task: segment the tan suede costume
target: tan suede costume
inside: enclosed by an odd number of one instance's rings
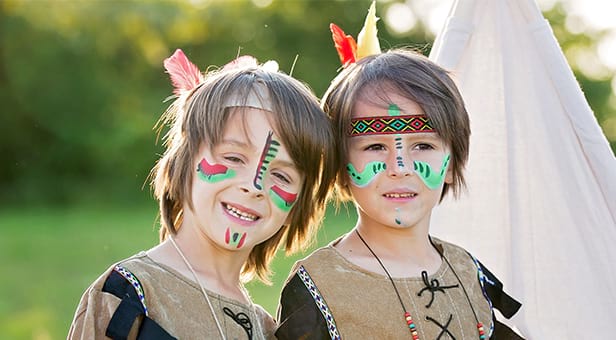
[[[154,261],[142,252],[117,264],[132,273],[138,280],[142,288],[148,314],[146,318],[143,312],[144,308],[132,283],[118,274],[113,265],[104,273],[87,289],[82,297],[69,332],[68,339],[104,339],[122,337],[121,335],[105,336],[115,312],[118,314],[114,320],[112,328],[123,330],[130,329],[129,339],[136,338],[138,331],[143,331],[139,334],[142,338],[181,339],[219,339],[220,335],[208,305],[199,286],[176,271]],[[273,338],[274,323],[270,315],[259,306],[255,306],[255,310],[250,306],[214,293],[207,291],[210,300],[227,339],[249,339],[248,333],[252,333],[252,339]],[[247,330],[239,324],[247,317],[250,321],[251,331]],[[144,333],[146,329],[157,328],[152,324],[157,324],[163,331]],[[121,299],[109,291],[119,291],[125,299]],[[134,314],[142,311],[137,317],[137,323],[133,326]],[[132,300],[127,295],[133,295]]]
[[[411,333],[406,323],[402,306],[390,281],[384,273],[370,272],[348,261],[333,247],[337,241],[316,251],[305,259],[297,262],[283,290],[278,313],[279,326],[276,333],[279,339],[321,339],[325,338],[360,339],[411,339]],[[408,311],[412,315],[420,339],[479,339],[476,319],[469,304],[469,299],[479,321],[483,324],[487,339],[494,325],[492,308],[478,275],[478,265],[464,249],[441,240],[433,239],[435,245],[449,261],[454,270],[444,261],[435,273],[426,277],[392,278]],[[459,281],[470,298],[467,299]],[[504,338],[519,339],[512,335]]]

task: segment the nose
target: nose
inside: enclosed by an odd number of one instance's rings
[[[242,183],[240,187],[240,191],[245,194],[253,196],[256,198],[263,198],[264,194],[262,188],[257,188],[252,181]]]
[[[396,152],[392,152],[388,157],[387,162],[387,172],[388,176],[396,178],[410,176],[412,173],[412,168],[411,170],[412,163],[409,158],[404,156],[400,149],[396,149]]]

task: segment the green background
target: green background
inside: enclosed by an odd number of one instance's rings
[[[0,339],[60,339],[65,337],[77,303],[85,288],[113,262],[157,244],[156,202],[152,199],[147,177],[162,148],[152,128],[168,104],[162,101],[171,94],[172,88],[161,62],[179,47],[201,68],[224,65],[239,53],[253,55],[261,61],[276,59],[283,70],[308,83],[320,97],[340,66],[327,25],[333,21],[356,38],[371,1],[302,1],[298,0],[250,1],[28,1],[0,0],[0,271]],[[613,71],[603,66],[596,57],[597,44],[608,32],[587,29],[576,33],[569,32],[564,25],[569,15],[558,3],[545,13],[612,147],[616,149],[616,101],[612,87]],[[384,18],[388,7],[397,1],[377,2],[381,48],[413,46],[428,54],[435,35],[424,27],[422,12],[416,14],[420,21],[409,32],[390,31]],[[305,253],[288,259],[280,253],[274,264],[274,285],[270,287],[251,282],[249,288],[255,300],[274,314],[281,284],[294,261]],[[324,244],[351,228],[355,212],[343,209],[338,215],[330,209],[315,246]],[[592,63],[594,72],[580,64],[579,51],[584,51],[584,62]]]

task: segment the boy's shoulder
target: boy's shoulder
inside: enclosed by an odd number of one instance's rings
[[[433,236],[431,236],[432,243],[438,248],[438,250],[448,258],[456,258],[473,259],[472,255],[466,249],[461,246],[441,239]]]
[[[300,268],[310,271],[310,269],[319,268],[319,270],[323,270],[329,267],[333,267],[335,264],[340,262],[341,256],[333,246],[343,237],[341,236],[328,244],[318,248],[305,257],[295,262],[290,272],[287,282],[295,276]]]
[[[334,247],[342,238],[345,235],[343,235],[326,245],[316,249],[311,253],[309,255],[298,261],[296,263],[294,267],[296,269],[301,265],[305,267],[307,266],[309,267],[313,265],[326,266],[335,262],[338,262],[340,255]]]

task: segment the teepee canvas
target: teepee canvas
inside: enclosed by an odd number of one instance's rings
[[[524,304],[522,308],[509,324],[516,326],[527,339],[613,339],[613,319],[616,313],[616,160],[549,26],[533,0],[459,0],[454,2],[450,15],[429,57],[451,71],[467,103],[472,129],[470,158],[466,173],[468,189],[458,200],[447,199],[437,208],[432,225],[433,234],[464,246],[504,282],[505,290]]]

